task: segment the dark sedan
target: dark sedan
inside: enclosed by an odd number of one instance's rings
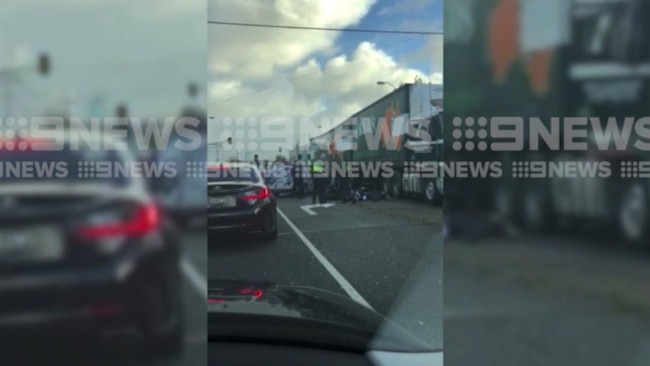
[[[230,232],[250,234],[271,242],[277,239],[278,230],[277,225],[277,200],[266,185],[258,169],[254,165],[243,163],[227,163],[208,167],[208,217],[207,222],[209,235]]]
[[[183,346],[182,327],[180,254],[175,232],[148,193],[142,178],[116,173],[116,169],[127,169],[135,160],[112,143],[102,150],[88,148],[84,143],[71,143],[67,137],[58,135],[51,139],[36,141],[14,139],[1,141],[0,149],[2,176],[0,180],[0,333],[15,339],[22,333],[28,340],[39,334],[52,335],[58,340],[65,336],[92,338],[108,333],[137,331],[147,350],[175,353]],[[58,141],[52,147],[46,141]]]

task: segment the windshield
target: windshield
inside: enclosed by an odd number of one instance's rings
[[[214,104],[209,106],[208,142],[211,164],[250,164],[259,168],[262,179],[227,168],[208,172],[208,275],[211,336],[227,339],[257,335],[271,341],[337,348],[347,342],[356,350],[431,351],[442,349],[442,212],[443,186],[435,171],[442,157],[442,126],[433,102],[442,105],[442,36],[434,33],[421,38],[398,33],[382,34],[346,32],[349,27],[369,28],[386,20],[389,2],[345,3],[346,13],[328,11],[331,0],[309,0],[297,5],[256,0],[244,5],[239,2],[209,2],[209,12],[216,22],[208,25],[210,77],[214,85]],[[415,21],[428,31],[442,31],[431,25],[442,19],[442,2],[427,2],[420,7],[392,13],[389,29],[402,29],[402,20]],[[324,30],[269,27],[265,25],[296,25],[296,17],[301,18],[300,27],[317,28],[335,24],[343,29],[336,38]],[[222,24],[219,14],[229,14],[248,25]],[[268,14],[268,23],[254,14]],[[256,187],[232,182],[259,183]],[[417,125],[415,133],[406,127]],[[433,168],[428,173],[421,166]]]

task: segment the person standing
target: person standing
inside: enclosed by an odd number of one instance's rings
[[[293,188],[293,192],[294,196],[300,198],[304,197],[304,190],[303,167],[303,162],[299,159],[295,161],[292,167]]]
[[[259,170],[260,168],[260,163],[258,155],[256,155],[258,154],[254,155],[254,163]]]
[[[325,172],[325,163],[326,155],[322,153],[319,160],[313,162],[311,171],[314,188],[312,192],[312,204],[316,204],[317,197],[320,204],[326,203],[325,194],[327,187],[327,180]]]

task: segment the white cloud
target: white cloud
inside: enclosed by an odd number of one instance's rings
[[[209,71],[227,77],[235,76],[250,79],[262,79],[271,77],[278,68],[294,66],[313,53],[330,51],[339,33],[306,30],[300,31],[285,29],[234,27],[222,25],[211,25],[209,32]],[[264,0],[250,1],[210,0],[208,13],[211,20],[217,20],[248,23],[255,23],[318,27],[346,27],[356,24],[368,11],[375,0],[342,0],[310,1],[280,0],[271,2]]]
[[[215,25],[209,30],[209,68],[211,81],[209,85],[208,112],[218,118],[210,121],[209,134],[212,141],[238,134],[222,123],[222,117],[241,118],[288,117],[296,121],[306,118],[313,124],[296,125],[299,129],[285,135],[286,144],[278,144],[285,148],[292,147],[298,134],[302,142],[318,133],[318,125],[330,128],[392,90],[390,86],[378,86],[377,81],[384,80],[397,86],[401,83],[413,82],[416,76],[425,81],[441,82],[441,68],[431,68],[425,72],[406,67],[402,60],[369,42],[361,42],[348,55],[343,50],[335,32],[328,32],[236,27]],[[349,27],[360,21],[369,12],[372,0],[314,0],[244,1],[212,0],[210,4],[210,19],[236,22],[293,25],[316,27]],[[273,155],[278,152],[275,146],[268,154]],[[265,151],[257,151],[263,156]]]
[[[272,87],[259,89],[246,86],[245,82],[233,79],[218,81],[211,84],[209,99],[211,112],[221,117],[290,117],[296,120],[306,117],[326,128],[332,127],[370,103],[391,91],[391,86],[378,86],[377,81],[383,80],[397,86],[401,83],[413,82],[417,76],[426,82],[441,75],[426,75],[418,70],[402,68],[393,58],[377,48],[374,44],[362,42],[349,59],[342,55],[336,56],[321,64],[312,58],[303,63],[291,73],[276,74],[271,83]],[[303,142],[315,132],[314,126],[305,126],[296,132]],[[210,134],[216,139],[220,125],[213,123],[214,132]],[[287,139],[292,144],[296,139],[292,137]]]
[[[423,46],[418,50],[406,54],[401,58],[403,62],[424,63],[428,63],[432,73],[437,73],[442,74],[443,70],[444,54],[443,37],[439,35],[428,35]]]
[[[382,16],[386,16],[398,14],[415,13],[423,10],[436,1],[437,0],[396,0],[389,6],[384,7],[379,10],[378,14]]]

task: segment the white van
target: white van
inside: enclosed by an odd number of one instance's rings
[[[292,165],[287,163],[280,162],[276,162],[267,167],[265,175],[266,183],[270,190],[276,195],[291,193],[293,188],[293,180],[291,175]]]

